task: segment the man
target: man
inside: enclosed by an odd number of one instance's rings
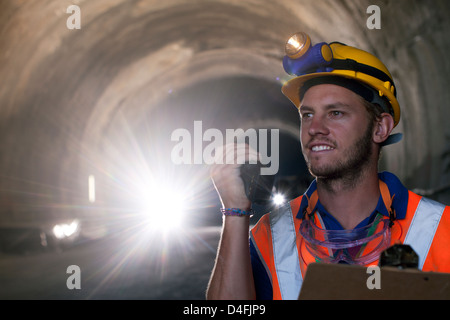
[[[316,178],[304,195],[262,217],[250,233],[250,246],[248,246],[250,201],[246,198],[242,181],[239,176],[239,165],[215,165],[210,173],[223,205],[224,223],[216,262],[207,292],[208,299],[297,299],[307,267],[312,262],[356,264],[366,266],[377,264],[381,252],[394,243],[410,244],[419,256],[419,268],[425,271],[450,272],[450,208],[408,191],[394,175],[388,172],[378,173],[378,160],[382,146],[396,142],[396,137],[390,133],[400,120],[400,110],[395,94],[395,86],[390,73],[376,57],[364,51],[340,43],[322,44],[311,47],[309,36],[297,33],[288,43],[284,63],[285,71],[298,76],[283,85],[282,91],[299,109],[301,121],[301,137],[302,151],[311,174]],[[322,56],[317,61],[317,53]]]

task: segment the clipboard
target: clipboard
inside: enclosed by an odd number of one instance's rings
[[[368,280],[374,273],[368,271],[366,267],[350,265],[317,263],[313,263],[308,266],[298,299],[301,300],[450,300],[450,274],[446,273],[430,272],[423,272],[416,269],[400,269],[393,267],[381,267],[379,270],[379,280],[380,288],[369,289],[367,284]]]

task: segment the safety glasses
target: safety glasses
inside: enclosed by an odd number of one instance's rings
[[[342,263],[362,265],[366,265],[378,259],[382,251],[386,249],[390,244],[391,240],[391,235],[390,220],[381,215],[377,215],[373,222],[364,227],[350,230],[329,230],[323,229],[314,223],[313,219],[304,219],[301,224],[299,231],[305,243],[305,246],[309,253],[314,256],[317,262],[336,263]]]

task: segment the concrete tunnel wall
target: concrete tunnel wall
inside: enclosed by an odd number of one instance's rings
[[[205,128],[280,128],[287,136],[298,137],[297,113],[280,93],[281,84],[288,79],[281,66],[284,43],[291,34],[301,30],[308,32],[314,41],[338,41],[367,50],[380,57],[394,75],[403,117],[395,131],[404,133],[403,142],[384,149],[381,167],[398,175],[408,187],[439,191],[430,196],[450,205],[450,162],[449,90],[450,62],[447,57],[450,50],[450,3],[445,0],[423,1],[419,0],[379,1],[354,0],[218,1],[139,1],[111,0],[69,1],[34,0],[30,1],[2,1],[0,5],[0,147],[0,200],[1,222],[40,219],[42,213],[55,217],[83,211],[114,211],[118,194],[132,194],[131,188],[143,175],[162,174],[160,169],[152,170],[152,166],[168,161],[171,147],[170,132],[179,127],[192,128],[193,120],[202,120]],[[381,29],[369,30],[366,25],[368,5],[377,4],[381,10]],[[70,15],[65,11],[73,3],[81,8],[81,29],[69,30],[65,24]],[[91,173],[96,176],[97,198],[95,205],[88,202],[87,178]],[[192,183],[208,185],[206,171],[197,167]]]

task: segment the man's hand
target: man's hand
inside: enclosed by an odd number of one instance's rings
[[[212,180],[221,200],[222,204],[224,208],[238,208],[244,210],[249,210],[251,206],[251,201],[246,197],[243,180],[240,175],[240,168],[244,159],[247,162],[251,160],[254,161],[258,159],[258,155],[256,151],[252,149],[246,144],[228,144],[220,149],[216,150],[216,159],[215,164],[211,166],[210,173]]]

